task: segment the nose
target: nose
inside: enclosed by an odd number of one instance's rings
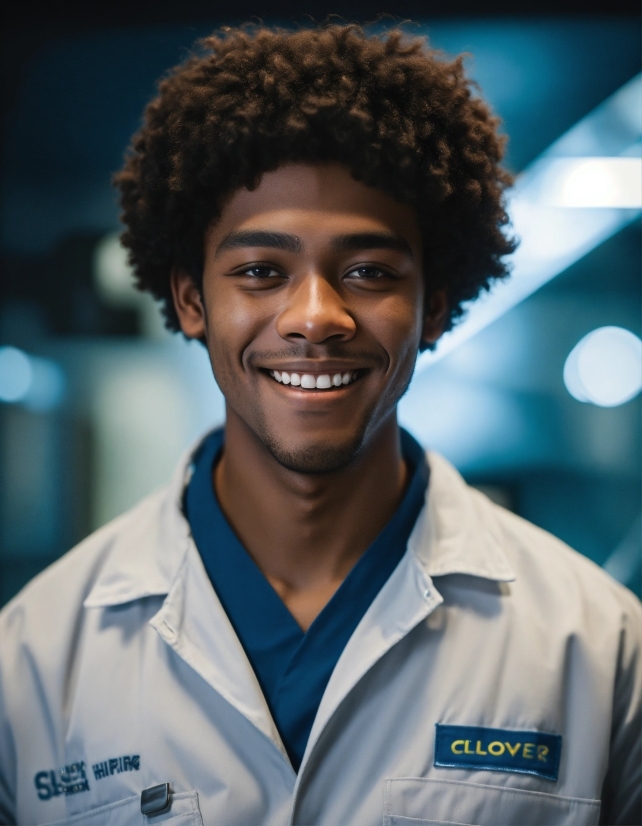
[[[310,274],[297,287],[294,292],[289,294],[288,303],[277,318],[277,332],[284,340],[304,339],[312,343],[321,343],[329,339],[340,341],[349,341],[356,333],[356,324],[338,293],[327,279],[317,274]]]

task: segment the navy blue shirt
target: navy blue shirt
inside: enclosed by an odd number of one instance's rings
[[[298,771],[318,707],[333,670],[346,644],[370,605],[405,553],[409,537],[424,502],[428,479],[428,468],[422,447],[405,431],[401,431],[402,452],[409,470],[409,482],[402,501],[387,525],[355,564],[338,589],[307,630],[303,631],[269,582],[243,546],[221,510],[212,484],[212,471],[222,452],[224,432],[221,428],[208,436],[194,457],[193,473],[183,501],[193,537],[213,586],[252,665],[293,766]]]

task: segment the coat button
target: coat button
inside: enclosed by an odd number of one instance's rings
[[[163,783],[143,790],[141,794],[141,814],[148,815],[156,814],[168,808],[170,802],[169,798],[170,792],[169,787],[169,783]]]

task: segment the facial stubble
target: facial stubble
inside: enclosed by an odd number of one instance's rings
[[[348,438],[338,444],[327,441],[315,444],[310,444],[294,449],[277,436],[269,425],[268,419],[263,408],[259,408],[252,428],[264,447],[281,466],[296,473],[315,475],[331,474],[342,470],[354,462],[368,446],[383,423],[391,416],[396,416],[396,406],[409,387],[413,372],[411,364],[397,383],[387,388],[388,402],[375,405],[370,415],[364,415],[358,429]]]

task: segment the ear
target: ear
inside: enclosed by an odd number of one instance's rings
[[[448,311],[448,303],[445,289],[441,289],[432,293],[429,304],[428,311],[424,319],[422,338],[422,342],[429,344],[433,344],[441,337],[445,324]]]
[[[173,270],[170,277],[172,294],[175,308],[177,313],[182,331],[186,337],[195,339],[204,340],[206,329],[206,319],[201,294],[193,279],[185,272]]]

